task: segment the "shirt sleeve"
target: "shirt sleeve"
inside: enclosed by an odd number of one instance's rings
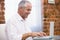
[[[8,40],[21,40],[22,38],[22,33],[21,35],[17,33],[17,29],[15,28],[14,24],[9,24],[9,22],[6,26],[6,35]]]

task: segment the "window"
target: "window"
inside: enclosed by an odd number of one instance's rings
[[[42,16],[41,12],[42,14],[41,7],[41,0],[31,0],[33,1],[29,0],[27,1],[30,1],[32,4],[32,9],[31,13],[27,19],[29,23],[29,25],[33,31],[41,31],[42,29]],[[5,8],[6,8],[5,12],[6,14],[5,15],[6,21],[14,14],[17,12],[18,3],[22,0],[16,0],[18,1],[14,0],[5,0],[5,5],[6,3]],[[36,28],[38,29],[33,29]]]

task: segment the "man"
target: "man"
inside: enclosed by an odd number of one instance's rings
[[[6,33],[8,40],[32,40],[33,37],[41,36],[45,36],[47,35],[43,32],[31,32],[31,29],[30,31],[29,27],[26,26],[26,22],[25,21],[28,16],[30,13],[32,6],[30,2],[28,1],[21,1],[18,6],[18,13],[16,14],[12,17],[11,17],[10,21],[9,19],[6,25]]]

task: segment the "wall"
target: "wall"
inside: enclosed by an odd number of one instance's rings
[[[5,2],[4,4],[5,0],[0,0],[0,40],[6,40],[5,35],[5,14],[4,16],[5,12],[5,6],[4,8]]]
[[[6,40],[5,28],[5,24],[0,24],[0,40]]]
[[[4,10],[5,10],[4,5],[4,0],[0,0],[0,24],[5,23],[5,20],[4,13],[5,15]]]
[[[41,15],[42,17],[41,12],[41,0],[31,0],[33,1],[29,0],[27,1],[30,1],[32,4],[32,9],[30,14],[27,19],[27,20],[29,23],[29,27],[34,31],[42,31],[42,19]],[[17,13],[18,5],[18,3],[22,0],[16,0],[18,1],[14,0],[5,0],[5,20],[7,21],[10,17],[16,13]]]
[[[48,0],[43,0],[43,6],[44,14],[43,12],[44,16],[44,21],[43,19],[44,23],[44,28],[43,26],[44,30],[43,31],[47,33],[49,36],[50,30],[50,21],[53,21],[54,23],[54,35],[60,35],[60,0],[55,0],[55,4],[50,4],[49,5]]]

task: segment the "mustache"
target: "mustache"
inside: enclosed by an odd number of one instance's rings
[[[27,13],[25,14],[29,14],[31,13]]]

